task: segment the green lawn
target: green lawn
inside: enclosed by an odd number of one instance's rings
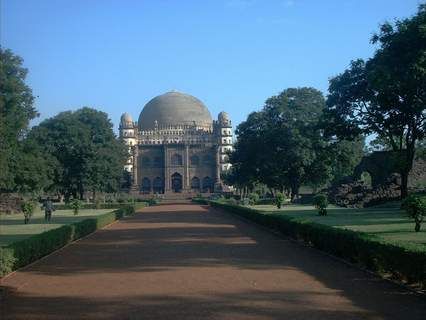
[[[332,206],[328,207],[328,216],[318,216],[317,211],[313,206],[305,205],[286,205],[280,210],[271,205],[262,205],[252,206],[252,208],[265,212],[272,212],[281,214],[292,217],[300,221],[305,221],[307,220],[335,227],[365,232],[379,237],[390,242],[396,242],[403,245],[409,245],[414,244],[426,250],[426,221],[422,227],[422,229],[419,233],[414,232],[414,222],[405,216],[404,211],[400,210],[398,202],[375,207],[359,209],[345,208]]]
[[[77,216],[73,214],[72,210],[58,210],[53,212],[51,222],[49,223],[45,223],[44,218],[44,212],[39,211],[35,213],[31,219],[30,224],[24,225],[24,218],[23,214],[11,214],[13,215],[0,214],[0,246],[4,246],[16,241],[29,237],[35,234],[41,233],[61,226],[67,224],[69,224],[83,220],[93,216],[113,211],[115,209],[101,209],[97,210],[91,209],[81,210]]]

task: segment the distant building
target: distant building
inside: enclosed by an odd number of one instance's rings
[[[221,111],[217,120],[213,120],[207,107],[198,99],[190,95],[172,91],[158,96],[149,101],[144,107],[139,117],[138,122],[134,122],[131,116],[127,113],[122,114],[119,129],[120,135],[129,147],[129,158],[125,168],[132,176],[132,193],[149,195],[156,194],[170,194],[191,195],[224,191],[228,189],[221,181],[221,173],[229,169],[227,151],[232,151],[233,137],[231,122],[227,113]]]

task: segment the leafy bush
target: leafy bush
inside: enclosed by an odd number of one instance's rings
[[[284,203],[285,199],[285,198],[284,194],[283,194],[279,192],[275,195],[275,205],[276,205],[278,209],[280,209]]]
[[[278,231],[297,240],[302,240],[316,248],[352,262],[376,272],[392,274],[394,278],[406,281],[409,283],[420,283],[426,286],[426,252],[421,248],[414,246],[407,246],[384,242],[377,237],[360,232],[349,230],[336,228],[325,225],[307,221],[297,221],[290,217],[277,213],[263,213],[251,208],[220,203],[212,201],[211,205],[215,207],[219,207],[244,217],[257,223]]]
[[[241,200],[241,204],[245,206],[246,206],[250,205],[250,201],[249,198],[242,198]]]
[[[314,196],[313,201],[314,206],[318,209],[318,212],[320,216],[326,216],[327,214],[327,209],[326,209],[328,205],[328,200],[326,195],[321,193]]]
[[[192,200],[192,202],[204,205],[208,205],[209,204],[209,200],[202,197],[201,198],[197,197],[193,198],[192,198],[191,202]]]
[[[80,209],[81,209],[83,205],[82,201],[81,201],[78,199],[74,199],[70,202],[70,206],[74,212],[74,215],[78,215]]]
[[[414,220],[415,224],[415,232],[419,232],[424,218],[426,215],[426,201],[423,199],[415,195],[409,195],[403,202],[401,206],[406,212],[408,216]]]
[[[235,199],[235,198],[231,198],[227,200],[227,203],[233,205],[238,205],[238,200]]]
[[[260,198],[259,194],[255,193],[250,193],[248,196],[249,200],[249,204],[252,205],[258,204],[256,203],[258,202]]]
[[[158,200],[154,198],[150,198],[148,201],[148,205],[151,206],[158,204]]]
[[[9,249],[11,248],[6,248],[0,247],[0,277],[4,276],[4,275],[13,271],[13,264],[14,266],[16,260],[13,254],[13,250]]]
[[[26,201],[21,204],[21,209],[24,215],[24,223],[27,224],[28,224],[34,212],[36,206],[34,202],[32,201]]]
[[[114,211],[107,213],[72,224],[63,226],[35,235],[23,240],[15,242],[6,247],[0,247],[0,277],[10,272],[26,265],[62,247],[71,242],[89,234],[127,215],[131,215],[136,211],[133,205],[125,205]]]
[[[102,204],[100,199],[98,198],[96,198],[94,202],[95,208],[97,209],[101,209],[101,204]]]

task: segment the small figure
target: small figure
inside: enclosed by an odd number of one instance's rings
[[[50,197],[47,197],[46,201],[44,203],[43,207],[45,211],[45,220],[46,222],[50,222],[52,213],[55,209],[51,201]]]

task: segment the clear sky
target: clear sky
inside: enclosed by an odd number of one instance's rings
[[[39,121],[65,110],[76,109],[82,106],[90,106],[107,112],[117,128],[121,113],[128,111],[136,121],[144,104],[157,95],[174,89],[194,95],[207,105],[214,119],[221,110],[228,111],[235,125],[243,121],[250,112],[260,109],[266,99],[288,87],[312,86],[326,93],[329,78],[345,69],[351,59],[369,57],[375,49],[368,41],[381,22],[414,14],[421,0],[204,0],[153,0],[149,1],[135,0],[0,0],[1,20],[1,47],[9,48],[24,58],[24,64],[29,70],[28,82],[37,98],[36,106],[40,114]]]

